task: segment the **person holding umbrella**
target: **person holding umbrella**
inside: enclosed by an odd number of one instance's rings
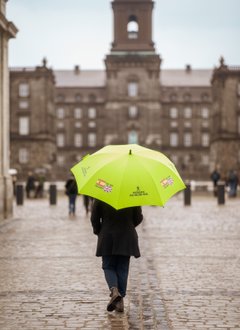
[[[98,236],[96,256],[102,257],[102,266],[107,284],[110,290],[110,300],[107,306],[107,310],[110,312],[115,310],[118,312],[124,312],[124,306],[123,299],[126,294],[128,277],[129,271],[130,257],[133,256],[137,258],[140,257],[140,252],[138,242],[138,236],[135,227],[141,223],[143,219],[142,211],[141,207],[131,207],[118,210],[115,209],[111,206],[99,200],[95,200],[93,204],[91,219],[94,234]]]

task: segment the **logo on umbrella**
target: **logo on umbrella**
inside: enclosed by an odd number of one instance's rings
[[[130,195],[130,197],[144,196],[148,195],[148,193],[140,189],[139,185],[136,190],[137,191],[132,192]]]
[[[98,179],[96,183],[96,186],[101,189],[103,189],[103,191],[108,192],[112,192],[112,185],[107,183],[107,182],[101,179]]]
[[[167,188],[169,186],[173,185],[174,181],[170,176],[166,178],[160,181],[160,182],[163,187],[163,188]]]

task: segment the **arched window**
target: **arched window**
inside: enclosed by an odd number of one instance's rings
[[[127,25],[128,39],[137,39],[138,37],[139,25],[138,27],[137,17],[135,15],[131,15],[129,18],[128,24]]]

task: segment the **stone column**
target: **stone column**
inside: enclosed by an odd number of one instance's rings
[[[10,150],[9,145],[10,136],[9,111],[9,82],[8,59],[8,43],[9,39],[16,36],[17,30],[13,23],[9,22],[6,18],[5,14],[6,0],[0,0],[0,220],[11,216],[12,212],[12,197],[13,195],[12,182],[11,178],[9,174],[9,154]]]

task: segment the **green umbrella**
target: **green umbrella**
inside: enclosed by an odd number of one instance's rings
[[[91,155],[84,157],[81,161],[71,168],[77,182],[79,194],[88,195],[105,202],[117,209],[134,206],[153,205],[158,205],[163,206],[174,194],[183,189],[185,189],[185,185],[173,163],[163,154],[159,152],[134,144],[127,145],[111,145],[104,147]]]

